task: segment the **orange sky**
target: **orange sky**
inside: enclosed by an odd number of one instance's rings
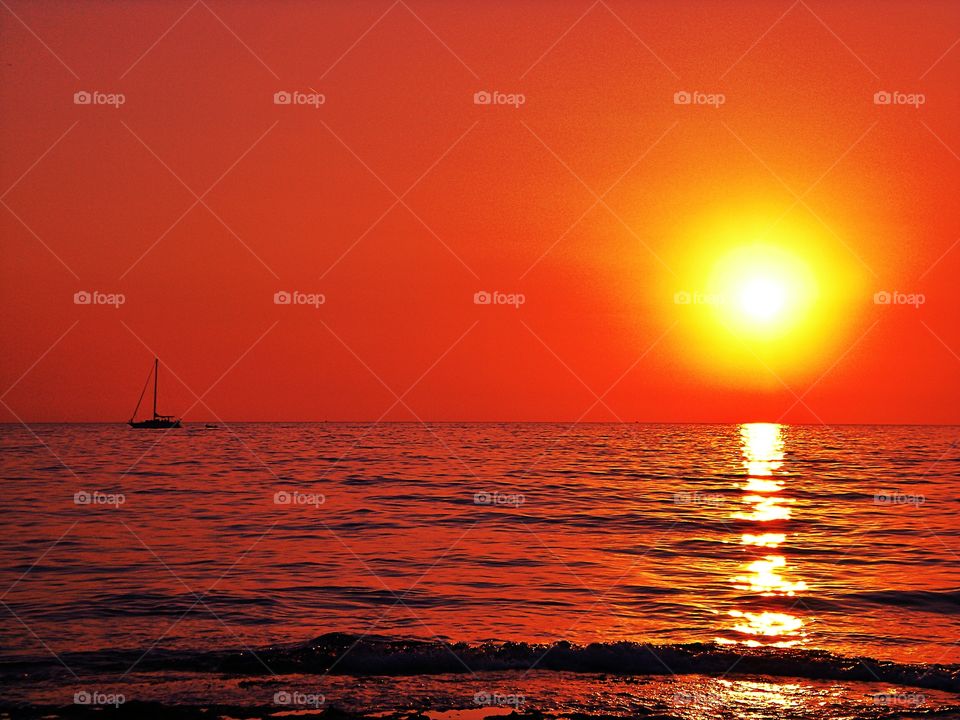
[[[161,410],[195,420],[578,420],[857,422],[960,422],[960,213],[956,202],[960,189],[960,6],[955,2],[423,2],[15,2],[0,10],[0,223],[4,353],[0,357],[0,413],[6,421],[126,421],[156,351],[169,367],[161,376]],[[780,219],[773,244],[794,232],[794,252],[818,257],[814,268],[844,303],[819,310],[812,330],[789,341],[797,349],[760,364],[751,343],[701,329],[673,293],[697,287],[687,268],[722,250],[717,227]],[[924,294],[922,307],[875,305],[872,294],[884,290]],[[321,307],[274,305],[276,290],[324,294]],[[524,294],[520,308],[473,304],[480,290]],[[273,104],[278,90],[323,93],[320,107]],[[73,304],[74,292],[123,293],[120,308]],[[723,93],[721,107],[674,104],[674,92]],[[124,94],[122,106],[73,104],[75,91]],[[475,105],[478,90],[524,94],[523,105]],[[923,93],[924,105],[876,105],[877,91]]]

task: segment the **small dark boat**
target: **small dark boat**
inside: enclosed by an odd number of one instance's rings
[[[161,415],[157,413],[157,397],[158,381],[159,359],[155,358],[154,367],[148,377],[133,414],[127,424],[132,428],[149,429],[177,428],[182,426],[180,419],[173,416]],[[153,418],[136,422],[135,418],[150,380],[151,374],[154,380],[153,395]]]

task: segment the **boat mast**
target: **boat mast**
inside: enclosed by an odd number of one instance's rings
[[[158,375],[158,358],[155,356],[154,382],[153,407],[153,415],[155,419],[157,416],[157,397]]]

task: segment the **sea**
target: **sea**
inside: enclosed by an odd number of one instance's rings
[[[197,423],[170,430],[134,430],[118,424],[7,424],[0,427],[3,502],[0,516],[0,714],[5,717],[361,717],[472,720],[497,716],[541,718],[635,717],[672,719],[960,717],[960,426],[775,425],[770,424],[330,423]]]

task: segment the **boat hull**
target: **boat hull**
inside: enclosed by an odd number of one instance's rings
[[[142,429],[154,429],[177,428],[181,427],[180,420],[172,420],[152,419],[137,422],[133,421],[129,421],[128,424],[131,428]]]

